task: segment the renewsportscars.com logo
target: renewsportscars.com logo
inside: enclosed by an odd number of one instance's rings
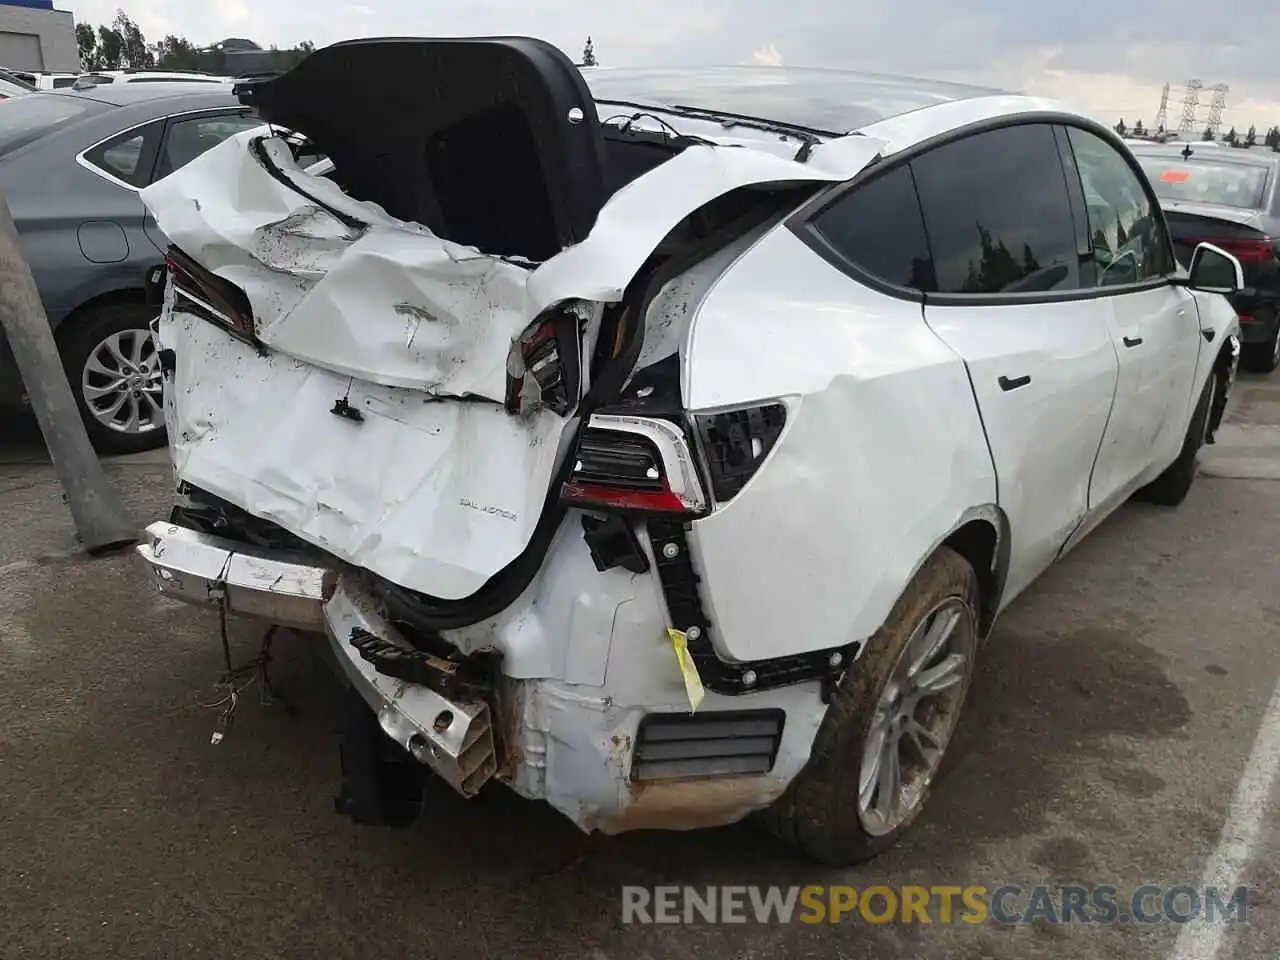
[[[865,887],[815,885],[786,887],[732,886],[708,887],[671,886],[622,888],[623,923],[658,924],[704,923],[811,924],[849,922],[923,924],[1126,924],[1246,922],[1248,888],[1143,885],[1127,893],[1114,886],[1019,886],[947,885],[894,887],[883,885]]]

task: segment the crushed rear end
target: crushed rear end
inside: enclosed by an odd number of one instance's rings
[[[732,496],[766,457],[786,422],[785,403],[689,413],[682,399],[684,341],[701,299],[733,261],[821,185],[849,178],[878,153],[877,141],[852,137],[816,146],[773,136],[759,148],[721,145],[641,123],[602,125],[579,73],[557,50],[531,39],[357,41],[322,49],[287,76],[238,88],[265,120],[304,137],[334,164],[327,178],[304,173],[288,140],[264,129],[239,135],[143,193],[171,245],[159,335],[179,504],[139,550],[168,596],[326,637],[347,678],[377,718],[377,729],[467,797],[496,776],[525,796],[546,799],[586,829],[700,826],[731,821],[773,801],[804,763],[823,710],[821,691],[850,650],[736,663],[711,642],[684,527]]]

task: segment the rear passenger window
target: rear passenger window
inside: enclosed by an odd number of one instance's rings
[[[150,165],[163,124],[158,121],[145,127],[123,134],[96,147],[84,155],[85,160],[119,180],[136,187],[142,187],[147,184],[150,173]]]
[[[911,162],[932,253],[940,293],[1024,293],[1073,290],[1079,287],[1079,266],[1071,209],[1062,163],[1052,128],[1044,124],[1025,124],[979,134],[941,146]]]
[[[900,166],[857,187],[813,219],[812,227],[833,250],[846,260],[875,277],[897,286],[926,291],[935,290],[933,270],[914,184],[908,167]]]

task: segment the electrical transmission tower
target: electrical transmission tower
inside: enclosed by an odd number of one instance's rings
[[[1197,114],[1200,92],[1204,85],[1199,79],[1192,79],[1187,82],[1185,95],[1183,101],[1183,107],[1178,130],[1180,134],[1187,134],[1194,133],[1197,123]]]
[[[1156,117],[1154,127],[1152,132],[1161,132],[1165,130],[1168,120],[1168,103],[1170,92],[1170,85],[1167,81],[1163,87],[1158,111]]]
[[[1211,88],[1213,96],[1210,104],[1207,125],[1213,132],[1214,136],[1218,138],[1222,122],[1222,116],[1226,103],[1226,95],[1230,88],[1227,84],[1219,83]]]

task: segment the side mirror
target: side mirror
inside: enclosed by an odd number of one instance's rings
[[[1230,295],[1244,288],[1244,279],[1242,266],[1237,258],[1219,247],[1203,241],[1197,245],[1192,254],[1186,286],[1194,290]]]

